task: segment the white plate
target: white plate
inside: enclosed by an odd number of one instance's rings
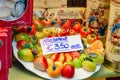
[[[75,69],[75,74],[73,78],[69,79],[65,78],[61,76],[58,78],[52,78],[45,72],[40,71],[34,68],[33,63],[31,62],[25,62],[19,59],[17,55],[17,51],[18,51],[16,47],[16,43],[17,42],[13,41],[12,46],[13,46],[13,50],[14,52],[13,53],[16,59],[28,70],[43,78],[55,80],[79,80],[77,79],[81,80],[85,79],[91,76],[96,73],[96,72],[100,70],[101,66],[102,65],[97,65],[96,70],[94,72],[90,72],[86,71],[82,68],[78,69]]]

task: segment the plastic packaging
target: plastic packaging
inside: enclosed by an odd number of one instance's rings
[[[24,25],[28,25],[32,24],[32,15],[33,11],[32,13],[33,9],[33,0],[0,0],[0,27],[9,26],[13,26]]]

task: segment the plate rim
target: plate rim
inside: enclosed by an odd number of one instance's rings
[[[78,78],[76,78],[75,74],[73,78],[68,79],[61,76],[57,78],[54,78],[50,77],[46,72],[40,71],[34,68],[32,62],[26,62],[19,59],[17,55],[17,51],[18,51],[16,47],[16,42],[14,39],[12,42],[13,51],[13,54],[18,61],[24,66],[24,68],[33,73],[37,75],[42,78],[47,79],[58,80],[62,80],[60,79],[65,80],[69,80],[78,79],[83,80],[90,77],[91,76],[100,70],[101,66],[101,64],[99,65],[97,65],[96,70],[93,72],[91,72],[83,70],[83,69],[84,68],[76,69],[75,68],[75,72],[79,70],[82,70],[86,72],[88,74],[90,74],[85,77],[81,78],[76,77]],[[48,75],[47,77],[43,75],[45,73],[47,75]],[[30,65],[32,65],[28,67],[26,64]],[[41,75],[38,73],[44,73]],[[33,67],[34,70],[32,70]],[[31,69],[31,67],[32,67],[32,68]]]

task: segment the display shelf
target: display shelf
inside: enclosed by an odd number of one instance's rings
[[[16,60],[13,61],[13,66],[12,67],[9,71],[9,73],[8,80],[45,80],[45,79],[40,77],[29,71],[24,68],[21,63],[20,63]],[[103,65],[102,65],[101,69],[96,73],[89,78],[103,78],[104,77],[105,78],[116,77],[120,76],[120,73],[115,72],[108,69]]]

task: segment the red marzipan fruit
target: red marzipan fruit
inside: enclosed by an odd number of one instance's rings
[[[66,36],[68,33],[69,32],[65,29],[61,29],[60,32],[60,36]]]
[[[75,35],[76,34],[75,30],[71,29],[69,30],[68,31],[68,35]]]
[[[61,75],[66,78],[72,78],[74,76],[75,70],[74,66],[70,65],[71,64],[66,64],[62,69],[61,71]]]
[[[51,60],[54,62],[58,60],[59,58],[59,53],[55,53],[51,56]]]
[[[63,64],[66,60],[65,54],[64,53],[60,53],[58,61],[62,61]]]
[[[21,40],[17,42],[17,49],[19,50],[26,47],[24,46],[29,43],[27,42],[29,41],[24,40]]]
[[[75,58],[79,58],[80,57],[80,53],[78,51],[74,51],[70,53],[73,59]]]
[[[72,29],[76,32],[78,32],[79,34],[81,27],[82,29],[82,25],[78,22],[74,22],[76,23],[73,23]]]
[[[34,59],[33,63],[35,68],[41,71],[46,71],[48,67],[48,63],[46,57],[42,55],[38,56],[38,57]]]
[[[72,61],[73,59],[71,55],[71,54],[66,52],[65,54],[66,60],[67,61],[68,60]]]
[[[70,20],[63,20],[61,24],[61,28],[63,29],[67,29],[71,27],[71,23]]]

